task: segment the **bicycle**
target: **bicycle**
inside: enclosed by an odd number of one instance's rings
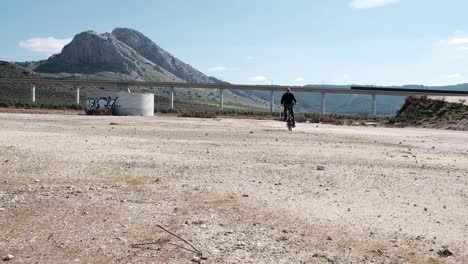
[[[286,119],[287,125],[289,131],[292,131],[292,128],[295,127],[294,123],[294,118],[291,114],[293,110],[294,104],[289,104],[291,105],[286,105],[286,109],[287,115]]]

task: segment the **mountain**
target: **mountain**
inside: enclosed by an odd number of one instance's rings
[[[141,55],[136,51],[124,43],[120,41],[113,35],[109,33],[99,34],[93,31],[87,31],[76,35],[70,43],[64,47],[61,53],[53,56],[47,60],[39,63],[34,70],[40,73],[71,73],[94,74],[102,72],[109,72],[118,73],[131,76],[138,80],[177,81],[183,81],[183,79],[176,76],[162,68],[161,66],[150,61]]]
[[[220,81],[212,77],[209,77],[187,64],[178,59],[163,49],[143,34],[135,30],[127,28],[117,28],[112,31],[112,35],[118,40],[127,45],[144,57],[155,64],[159,66],[168,72],[188,82],[201,83],[216,83]]]
[[[110,33],[99,34],[93,31],[86,31],[76,35],[70,43],[64,47],[61,53],[53,56],[42,62],[23,64],[39,73],[65,73],[96,74],[106,72],[126,75],[136,80],[155,81],[166,81],[208,83],[221,83],[216,78],[207,76],[202,73],[191,66],[183,62],[160,47],[145,35],[133,29],[125,28],[116,28]]]

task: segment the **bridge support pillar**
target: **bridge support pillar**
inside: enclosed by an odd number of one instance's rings
[[[76,87],[76,104],[77,106],[80,105],[80,86],[78,85],[74,86]]]
[[[372,94],[371,97],[371,112],[372,116],[376,116],[377,112],[376,103],[376,94]]]
[[[32,84],[31,90],[31,94],[32,98],[31,98],[33,103],[35,103],[36,99],[36,93],[35,95],[36,89],[35,84]]]
[[[271,101],[270,99],[270,110],[273,114],[274,110],[274,92],[272,89],[270,92]]]
[[[219,101],[220,99],[219,104],[220,110],[223,110],[224,108],[224,99],[223,90],[225,89],[219,89]]]
[[[174,109],[174,87],[171,87],[171,109]]]
[[[321,114],[325,114],[325,103],[326,105],[325,97],[325,93],[323,92],[321,92],[321,107],[320,112]]]

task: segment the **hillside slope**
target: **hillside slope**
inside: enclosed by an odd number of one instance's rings
[[[408,97],[405,101],[405,103],[396,116],[390,119],[389,124],[395,126],[416,126],[440,128],[459,130],[468,130],[468,106],[461,103],[454,103],[439,99],[430,99],[426,97],[416,98],[418,97]]]

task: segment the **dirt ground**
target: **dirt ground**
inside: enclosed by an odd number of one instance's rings
[[[468,263],[468,132],[424,129],[334,126],[318,124],[300,124],[290,133],[282,122],[265,120],[177,118],[173,116],[143,117],[126,117],[0,113],[0,258],[12,254],[8,263]],[[163,230],[159,226],[188,241],[191,245]]]

